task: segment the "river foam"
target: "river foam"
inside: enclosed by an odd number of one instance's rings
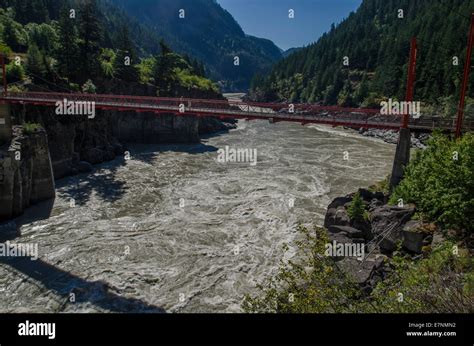
[[[154,307],[173,312],[239,312],[243,294],[255,292],[255,285],[275,274],[279,261],[293,257],[297,224],[322,224],[325,209],[331,199],[382,179],[389,173],[394,146],[331,129],[323,132],[320,128],[287,123],[269,124],[263,121],[241,122],[230,133],[204,139],[200,145],[132,146],[130,160],[119,160],[97,166],[92,174],[66,178],[57,182],[57,196],[50,218],[23,224],[18,242],[38,242],[40,263],[36,269],[46,273],[39,277],[26,267],[0,262],[0,311],[5,312],[45,312],[148,311]],[[221,163],[217,161],[217,149],[226,147],[257,149],[258,161],[256,167],[245,163]],[[80,298],[74,303],[68,302],[72,291]],[[286,253],[282,248],[285,243],[291,244]],[[71,197],[76,205],[71,208]],[[349,160],[343,160],[346,151]]]

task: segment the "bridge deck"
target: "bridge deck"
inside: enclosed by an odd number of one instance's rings
[[[96,108],[107,110],[164,113],[172,113],[178,115],[210,116],[220,118],[263,119],[278,122],[285,121],[306,124],[312,123],[362,128],[400,129],[401,115],[381,115],[377,109],[352,108],[304,104],[262,103],[220,100],[191,99],[187,98],[169,98],[115,95],[26,92],[15,93],[10,92],[0,97],[0,102],[53,106],[64,100],[78,102],[94,102]],[[410,117],[409,128],[416,130],[430,131],[436,128],[447,130],[455,130],[456,118],[447,118],[422,116],[416,119]],[[474,121],[466,118],[463,128],[469,130],[474,129]],[[185,110],[180,113],[180,106]]]

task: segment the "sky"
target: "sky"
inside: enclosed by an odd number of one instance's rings
[[[272,40],[276,45],[284,50],[295,47],[302,47],[315,41],[325,32],[329,30],[332,23],[338,23],[358,8],[363,0],[217,0],[217,2],[233,16],[247,34]],[[289,8],[294,10],[294,19],[288,19]]]

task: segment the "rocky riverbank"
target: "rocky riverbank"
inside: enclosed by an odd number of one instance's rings
[[[397,144],[398,140],[398,131],[393,130],[373,129],[362,129],[362,128],[358,130],[359,134],[367,137],[371,137],[380,139],[387,143],[393,144]],[[426,133],[420,133],[412,132],[411,137],[411,147],[415,148],[424,149],[428,140],[430,137],[430,135]]]
[[[416,210],[415,205],[396,206],[387,204],[388,196],[381,192],[373,192],[366,189],[358,189],[359,194],[362,199],[366,213],[364,219],[354,220],[349,217],[348,209],[353,200],[355,193],[336,198],[329,204],[325,218],[324,225],[327,230],[331,242],[346,244],[364,244],[364,258],[361,260],[355,257],[345,256],[335,258],[339,267],[354,278],[366,292],[370,293],[378,282],[385,279],[392,271],[391,259],[396,255],[410,256],[414,258],[420,258],[430,252],[432,248],[444,240],[442,232],[432,224],[427,224],[413,218]]]

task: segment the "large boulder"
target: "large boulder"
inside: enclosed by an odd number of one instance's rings
[[[344,206],[339,206],[335,208],[328,208],[328,209],[325,216],[324,225],[327,228],[333,225],[349,226],[350,224],[350,219]]]
[[[331,242],[336,241],[334,242],[346,244],[359,243],[364,243],[364,240],[360,238],[351,238],[347,233],[343,232],[338,232],[340,233],[329,233],[329,238]]]
[[[441,244],[445,243],[446,241],[446,239],[442,232],[440,230],[436,230],[433,234],[433,236],[431,244],[432,248],[434,248]]]
[[[117,142],[113,143],[112,145],[114,153],[116,156],[121,155],[123,155],[124,151],[124,149],[123,145]]]
[[[368,206],[369,211],[372,211],[381,206],[385,203],[382,202],[384,201],[377,198],[373,198],[370,202]]]
[[[104,151],[104,161],[109,161],[114,160],[116,155],[113,146],[107,146]]]
[[[339,197],[335,198],[328,206],[328,209],[332,209],[333,208],[337,209],[339,207],[344,206],[352,201],[352,195],[347,195],[349,196]]]
[[[339,261],[344,259],[348,257],[352,258],[356,258],[361,255],[359,251],[364,251],[365,247],[365,242],[363,238],[352,237],[344,231],[329,233],[329,238],[330,242],[329,244],[332,248],[331,256],[335,261]],[[339,253],[339,249],[343,249],[341,254]],[[353,233],[352,236],[356,236]]]
[[[366,238],[364,239],[369,240],[373,238],[371,231],[370,233],[371,227],[370,223],[366,220],[351,220],[347,212],[347,206],[351,203],[354,194],[349,194],[349,195],[342,197],[335,198],[329,205],[325,216],[324,225],[325,228],[328,228],[332,226],[346,226],[358,230],[359,234],[362,231],[361,237]],[[374,194],[369,191],[364,189],[360,189],[359,192],[368,198],[373,198]],[[369,202],[364,201],[365,205]]]
[[[405,249],[418,254],[422,253],[423,242],[426,234],[421,231],[421,225],[422,225],[421,221],[413,220],[409,220],[404,226],[402,230],[403,241],[402,245]]]
[[[396,247],[396,243],[402,239],[402,235],[401,234],[404,224],[409,221],[415,210],[413,206],[403,207],[385,205],[375,209],[371,214],[371,230],[382,251],[389,252],[393,252]]]
[[[389,196],[384,195],[384,193],[379,191],[375,192],[373,192],[369,190],[360,188],[358,191],[366,206],[369,211],[372,211],[378,207],[382,206],[382,205],[386,204],[388,197]]]
[[[329,226],[328,231],[332,233],[338,233],[340,232],[346,235],[350,238],[363,238],[364,236],[364,232],[355,228],[349,226],[331,225],[333,226]]]
[[[228,131],[237,127],[235,122],[229,121],[225,121],[210,117],[200,117],[199,119],[198,130],[199,134],[203,135],[208,134],[220,132],[224,132]]]
[[[347,257],[337,263],[338,267],[343,271],[353,278],[354,281],[363,287],[366,287],[369,292],[375,285],[376,281],[375,276],[383,276],[383,272],[385,261],[383,256],[372,256],[372,257],[361,260],[351,257]]]
[[[353,219],[350,224],[352,227],[357,229],[361,231],[363,235],[363,239],[364,238],[368,241],[373,239],[373,235],[371,231],[371,225],[369,221],[364,219]]]
[[[374,194],[370,191],[366,189],[362,188],[359,188],[358,192],[362,199],[367,202],[371,201],[374,197]]]

